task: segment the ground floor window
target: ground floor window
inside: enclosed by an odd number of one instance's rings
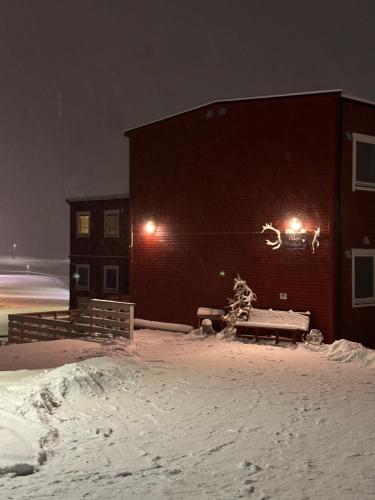
[[[375,305],[375,249],[352,249],[352,290],[353,306]]]
[[[104,292],[118,292],[119,288],[119,267],[117,266],[111,266],[107,265],[109,266],[104,266]]]
[[[89,290],[90,280],[90,266],[85,264],[78,264],[76,265],[76,269],[77,289],[80,290]]]

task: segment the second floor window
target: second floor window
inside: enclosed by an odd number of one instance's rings
[[[119,235],[119,210],[105,210],[104,213],[104,236],[107,237],[118,237]]]
[[[90,235],[90,212],[77,212],[76,217],[76,236],[79,237],[89,237]]]
[[[375,190],[375,137],[356,133],[353,133],[353,190],[359,189],[360,190]]]

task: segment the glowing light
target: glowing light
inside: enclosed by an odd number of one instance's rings
[[[297,234],[300,233],[306,233],[306,229],[304,228],[302,223],[300,219],[296,218],[292,218],[289,222],[288,227],[285,232],[290,234],[291,233]]]
[[[155,233],[157,227],[153,220],[149,220],[144,226],[144,229],[146,233],[151,235]]]
[[[289,224],[290,229],[291,229],[295,232],[300,232],[302,228],[302,224],[300,220],[296,218],[292,218]]]

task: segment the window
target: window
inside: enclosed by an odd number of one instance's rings
[[[353,190],[375,190],[375,137],[356,133],[353,133]]]
[[[119,287],[119,267],[117,266],[111,266],[107,265],[109,266],[104,266],[104,292],[116,292],[117,294]]]
[[[79,290],[89,290],[90,280],[90,266],[85,264],[78,264],[80,265],[76,265],[77,284],[76,288]]]
[[[89,237],[90,235],[90,212],[77,212],[76,217],[76,233],[77,237]]]
[[[352,249],[352,284],[353,306],[364,306],[375,305],[375,249]]]
[[[119,210],[105,210],[104,213],[104,236],[107,237],[118,237],[119,235]]]

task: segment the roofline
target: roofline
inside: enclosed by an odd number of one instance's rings
[[[370,105],[375,106],[375,101],[358,97],[350,94],[342,93],[342,98],[358,102]]]
[[[250,97],[233,98],[223,99],[212,101],[187,109],[183,111],[179,112],[148,122],[144,123],[132,128],[124,130],[124,136],[128,136],[128,133],[144,127],[150,125],[193,111],[200,109],[204,107],[213,105],[215,104],[233,102],[242,101],[259,100],[276,98],[293,97],[322,94],[338,93],[342,94],[342,89],[329,89],[331,90],[326,90],[308,91],[293,93],[270,94],[266,95]],[[356,100],[360,100],[359,98],[355,98]],[[353,96],[349,98],[354,99]],[[365,102],[364,100],[361,101]]]
[[[110,200],[123,199],[127,199],[129,198],[129,194],[113,194],[109,195],[89,196],[79,197],[69,198],[64,201],[67,203],[86,201],[103,201]]]

